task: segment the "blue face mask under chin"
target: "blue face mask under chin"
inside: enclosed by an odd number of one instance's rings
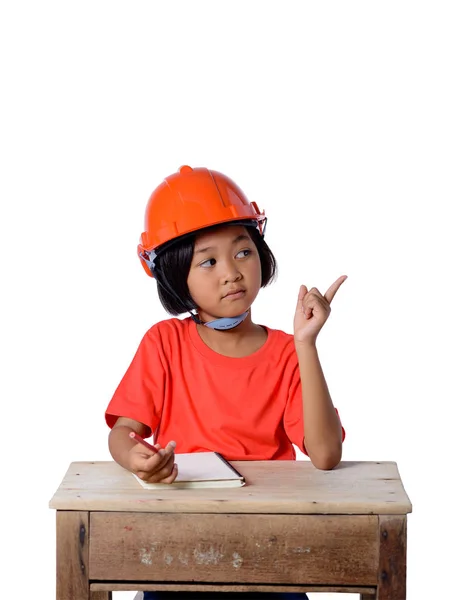
[[[226,317],[213,320],[202,324],[207,327],[217,330],[228,330],[232,329],[236,327],[243,322],[248,315],[250,311],[247,311],[242,314],[238,316],[234,317]]]

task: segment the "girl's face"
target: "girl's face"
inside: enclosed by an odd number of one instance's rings
[[[241,314],[250,308],[261,287],[261,263],[257,249],[245,226],[236,226],[230,225],[196,236],[192,261],[187,281],[190,294],[198,308],[200,318],[206,321],[222,317],[232,317]]]

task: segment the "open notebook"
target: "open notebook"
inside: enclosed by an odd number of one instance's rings
[[[245,479],[224,457],[217,453],[213,452],[200,452],[198,453],[183,453],[175,455],[175,461],[178,466],[178,475],[176,480],[172,484],[152,483],[145,482],[134,474],[137,481],[146,489],[197,488],[212,488],[237,487],[245,485]]]

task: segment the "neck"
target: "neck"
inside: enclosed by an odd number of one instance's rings
[[[242,323],[232,329],[224,330],[217,330],[209,328],[203,325],[197,324],[198,331],[202,339],[206,342],[234,344],[238,343],[245,337],[261,329],[259,326],[253,323],[251,315],[251,309],[249,313]],[[205,315],[199,315],[204,320]],[[213,319],[205,319],[209,321]]]
[[[225,356],[239,358],[244,356],[248,356],[257,351],[267,341],[267,331],[259,325],[253,324],[250,313],[243,322],[233,329],[220,331],[208,328],[203,325],[196,325],[200,337],[203,342],[214,351]]]

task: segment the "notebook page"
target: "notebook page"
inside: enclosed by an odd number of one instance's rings
[[[196,481],[211,480],[234,479],[239,479],[239,476],[213,452],[198,452],[200,453],[180,454],[175,454],[175,462],[178,466],[178,476],[176,481]]]

